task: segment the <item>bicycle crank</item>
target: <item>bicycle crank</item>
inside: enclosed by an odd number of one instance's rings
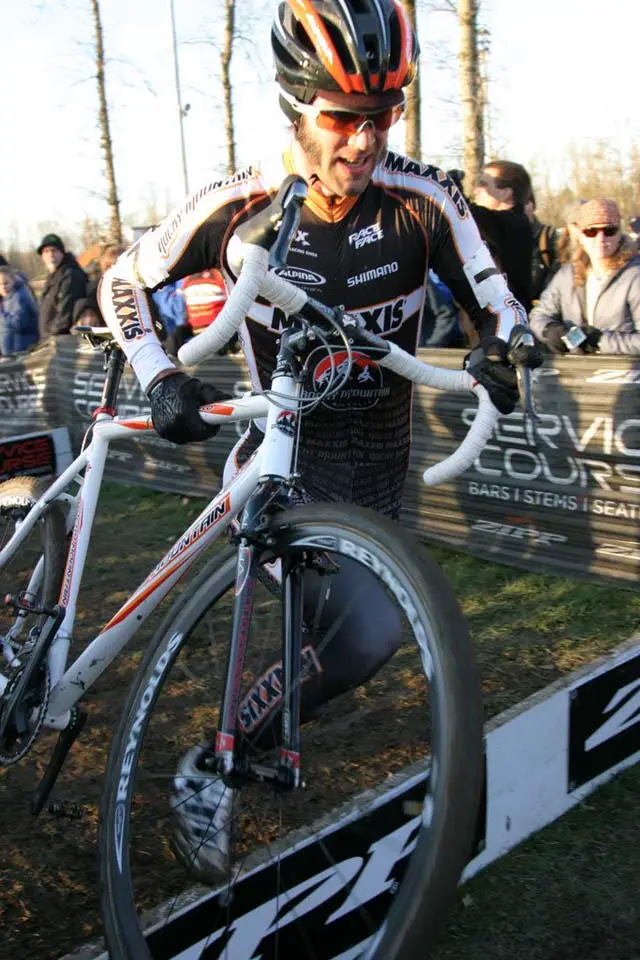
[[[0,698],[0,764],[7,765],[13,764],[25,756],[40,732],[47,712],[50,690],[50,682],[47,652],[64,618],[65,608],[57,605],[33,642],[22,653],[26,658],[11,673]]]
[[[48,707],[50,690],[50,678],[46,657],[39,666],[36,672],[30,671],[28,686],[24,686],[23,681],[28,665],[21,665],[12,672],[0,700],[0,765],[8,766],[16,763],[26,755],[37,738],[42,728]]]

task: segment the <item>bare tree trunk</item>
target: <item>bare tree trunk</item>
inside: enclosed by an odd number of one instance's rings
[[[91,0],[94,21],[96,54],[96,74],[99,102],[99,117],[101,145],[105,161],[107,184],[107,200],[110,210],[110,217],[109,234],[112,241],[118,244],[122,244],[122,226],[120,214],[118,193],[116,184],[112,142],[110,133],[105,84],[105,67],[103,37],[100,13],[99,0]]]
[[[479,0],[458,0],[458,15],[460,30],[460,91],[463,115],[463,162],[465,173],[465,189],[468,194],[473,189],[484,164],[484,122],[482,104],[482,87],[480,77],[478,47],[478,18]]]
[[[235,0],[225,0],[224,35],[224,44],[221,57],[221,67],[225,121],[225,134],[227,150],[227,170],[229,174],[233,173],[236,167],[233,114],[232,89],[230,75],[230,67],[233,50],[235,15]]]
[[[420,73],[418,69],[415,78],[408,88],[406,96],[405,123],[405,152],[408,157],[421,160],[421,120],[420,116],[421,108]],[[401,0],[412,24],[414,32],[417,38],[416,0]]]

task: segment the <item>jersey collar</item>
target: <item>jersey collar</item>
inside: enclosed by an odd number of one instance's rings
[[[328,198],[322,192],[312,185],[309,185],[309,190],[305,205],[320,219],[330,222],[338,222],[345,218],[357,202],[359,196],[336,197]],[[283,154],[284,167],[289,175],[296,172],[290,150],[288,147]]]

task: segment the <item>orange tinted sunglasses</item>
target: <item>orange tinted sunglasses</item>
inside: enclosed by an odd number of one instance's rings
[[[319,107],[313,104],[305,104],[292,97],[284,95],[298,113],[314,117],[316,124],[319,128],[346,136],[351,136],[360,132],[366,124],[371,123],[378,133],[384,133],[401,118],[404,108],[404,102],[390,107],[367,111],[355,111],[339,107],[331,108]]]
[[[403,105],[399,105],[372,112],[357,112],[338,109],[331,110],[316,108],[311,105],[316,117],[316,123],[319,128],[350,136],[359,133],[370,122],[378,133],[384,133],[401,118],[403,111]]]

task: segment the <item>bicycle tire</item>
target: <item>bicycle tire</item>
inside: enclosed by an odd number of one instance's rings
[[[0,571],[0,591],[3,596],[8,594],[19,595],[27,586],[41,556],[44,560],[43,569],[37,582],[37,594],[32,598],[35,603],[48,608],[58,601],[65,568],[67,543],[64,512],[57,503],[51,503],[34,529],[29,534],[14,556]],[[50,484],[44,479],[25,476],[13,478],[0,484],[0,548],[10,538],[16,522],[23,519]],[[0,635],[5,638],[19,619],[8,606],[0,612]],[[29,748],[25,742],[21,752],[19,747],[14,746],[9,757],[5,755],[4,744],[0,744],[0,754],[5,757],[6,762],[14,762],[25,754]],[[31,614],[22,616],[20,639],[26,639],[31,633]],[[37,614],[33,626],[40,629],[46,618],[45,614]]]
[[[437,717],[436,743],[437,775],[430,778],[430,819],[422,818],[414,852],[382,928],[370,939],[368,956],[394,960],[426,955],[438,936],[455,895],[476,831],[482,776],[482,706],[476,665],[464,619],[443,574],[422,545],[397,525],[370,511],[349,505],[313,504],[283,513],[274,519],[275,554],[310,545],[323,550],[331,537],[337,552],[356,549],[372,570],[377,564],[401,595],[402,589],[428,629],[428,650],[420,651],[423,666],[430,656],[434,686],[433,704]],[[110,750],[101,822],[100,843],[102,910],[106,939],[113,960],[157,956],[150,952],[144,937],[144,921],[138,917],[128,858],[129,852],[133,782],[147,729],[164,683],[196,626],[232,585],[235,571],[234,551],[226,550],[222,556],[213,558],[168,614],[154,638],[138,672]]]
[[[40,599],[46,605],[55,603],[58,599],[66,562],[67,541],[65,525],[65,515],[60,505],[54,502],[49,504],[43,516],[41,527],[41,535],[45,565],[43,584]],[[22,518],[45,492],[50,484],[46,479],[25,476],[10,479],[0,484],[0,516],[8,516],[13,514],[17,518]]]

